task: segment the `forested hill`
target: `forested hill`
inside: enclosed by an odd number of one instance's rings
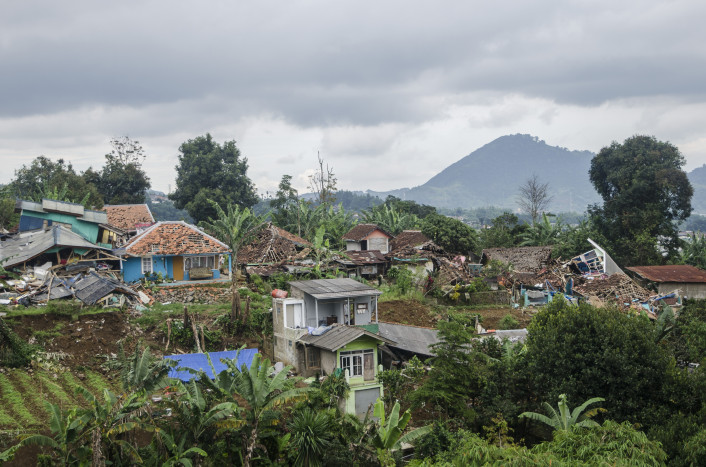
[[[376,194],[384,199],[387,194],[439,207],[458,208],[469,208],[489,206],[516,208],[518,188],[536,173],[540,181],[549,183],[550,193],[554,198],[549,208],[553,211],[584,211],[588,204],[599,202],[600,198],[590,183],[588,173],[593,153],[589,151],[572,151],[565,148],[551,146],[531,135],[516,134],[503,136],[476,150],[445,169],[421,186]]]

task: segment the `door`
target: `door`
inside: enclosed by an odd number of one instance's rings
[[[173,269],[172,274],[174,280],[181,281],[184,279],[184,262],[183,257],[179,256],[174,256],[172,263]]]
[[[372,353],[364,353],[363,371],[364,381],[370,381],[375,379],[374,356]]]

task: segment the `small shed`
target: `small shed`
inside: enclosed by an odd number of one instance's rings
[[[628,267],[627,269],[637,275],[638,279],[646,287],[653,284],[659,294],[663,295],[679,291],[681,296],[696,299],[702,299],[706,298],[706,271],[700,269],[689,265],[665,265],[661,266],[642,266]]]

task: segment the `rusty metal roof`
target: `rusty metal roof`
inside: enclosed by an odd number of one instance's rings
[[[644,279],[654,282],[667,282],[690,283],[706,283],[706,271],[700,269],[689,265],[665,265],[663,266],[642,266],[628,267],[629,270],[637,274]]]

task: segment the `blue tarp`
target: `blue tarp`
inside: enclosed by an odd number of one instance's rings
[[[196,371],[203,370],[213,379],[217,375],[213,375],[206,354],[202,353],[194,353],[192,354],[182,354],[166,356],[163,358],[177,361],[177,366],[171,369],[168,376],[172,378],[176,378],[186,382],[197,377],[185,369],[189,368]],[[217,374],[226,369],[226,365],[219,360],[223,359],[235,359],[237,354],[237,366],[240,370],[243,364],[250,368],[254,355],[258,353],[258,349],[247,349],[217,352],[209,352],[210,359]]]

